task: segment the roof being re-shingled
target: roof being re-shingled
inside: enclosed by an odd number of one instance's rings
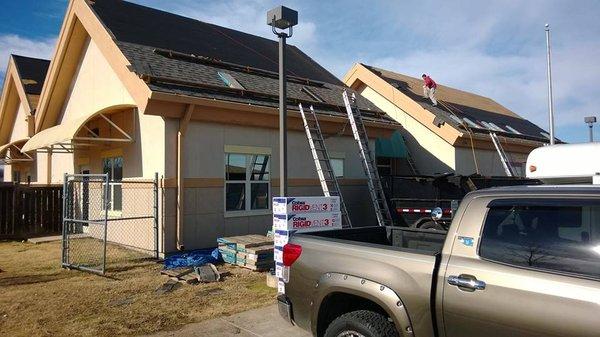
[[[145,79],[151,90],[168,93],[242,103],[278,107],[278,43],[275,41],[120,0],[97,0],[90,5],[102,22],[115,37],[117,45],[132,65],[132,70]],[[337,78],[296,47],[287,45],[288,93],[290,107],[297,109],[297,103],[312,104],[317,112],[345,115],[342,97],[343,90],[353,91],[347,87]],[[357,94],[357,104],[368,118],[395,123],[369,101]],[[229,87],[219,76],[219,71],[229,74],[243,86],[242,90]],[[319,100],[307,93],[305,87],[318,96]],[[271,29],[265,24],[265,30]]]
[[[26,94],[35,95],[40,95],[48,69],[50,62],[49,60],[28,57],[17,55],[11,55],[16,65],[17,70],[20,76]]]
[[[432,105],[430,100],[423,97],[423,80],[363,64],[369,70],[399,90],[424,108],[454,127],[460,129],[465,129],[465,123],[458,124],[454,117],[462,119],[466,118],[482,126],[479,128],[469,127],[474,133],[486,133],[490,132],[481,122],[493,123],[505,131],[493,131],[507,137],[520,138],[544,142],[549,141],[543,134],[544,130],[531,122],[525,119],[489,98],[438,84],[436,91],[436,97],[440,103],[437,107]],[[508,129],[508,125],[522,134],[517,134]]]

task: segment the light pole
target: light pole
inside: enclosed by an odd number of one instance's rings
[[[293,26],[298,23],[298,12],[289,8],[282,6],[278,6],[268,11],[267,16],[267,24],[271,26],[274,34],[278,36],[279,40],[279,108],[280,112],[279,121],[279,142],[280,172],[280,196],[287,196],[287,103],[286,68],[285,62],[286,54],[286,39],[292,36],[293,32]],[[290,32],[285,32],[286,29]]]
[[[597,122],[597,120],[595,116],[592,116],[588,117],[584,117],[584,121],[589,127],[589,136],[590,142],[594,142],[593,131],[593,124]]]
[[[550,33],[550,29],[549,24],[545,24],[546,41],[547,49],[547,69],[548,91],[548,96],[549,118],[549,125],[550,141],[550,145],[555,145],[554,122],[554,116],[553,99],[552,84],[551,61]]]

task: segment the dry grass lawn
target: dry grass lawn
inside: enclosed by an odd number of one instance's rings
[[[173,291],[162,295],[156,293],[156,289],[167,281],[167,277],[159,275],[162,265],[150,260],[122,261],[105,277],[60,268],[60,242],[37,244],[14,242],[0,242],[0,336],[110,336],[144,334],[175,329],[185,324],[224,315],[228,315],[274,303],[276,291],[265,286],[265,273],[256,273],[245,269],[223,265],[219,270],[229,270],[232,274],[219,283],[192,285],[182,285]]]

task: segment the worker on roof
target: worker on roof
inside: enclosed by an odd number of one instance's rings
[[[435,93],[437,86],[436,82],[429,76],[423,73],[422,77],[424,81],[423,89],[424,91],[424,98],[429,98],[432,102],[434,107],[437,105],[437,101],[435,97]]]

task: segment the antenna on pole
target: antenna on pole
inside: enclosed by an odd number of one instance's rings
[[[550,33],[550,28],[549,24],[545,24],[545,28],[547,49],[547,69],[548,91],[548,96],[549,118],[549,125],[550,145],[555,145],[554,122],[554,114],[553,101],[552,84],[551,61]]]

